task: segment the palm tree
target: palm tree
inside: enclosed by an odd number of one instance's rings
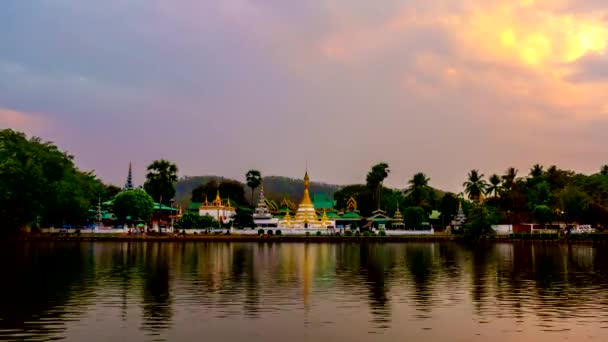
[[[498,194],[501,190],[501,185],[500,187],[501,179],[498,175],[494,174],[490,176],[489,181],[489,187],[488,185],[486,194],[491,195],[493,194],[493,197],[496,198],[498,197]]]
[[[535,164],[530,170],[529,176],[533,178],[537,178],[542,176],[544,172],[543,167],[543,166],[539,164]]]
[[[380,194],[383,182],[387,177],[390,172],[389,167],[387,163],[380,163],[373,166],[370,172],[367,174],[366,181],[368,188],[373,192],[377,202],[377,208],[380,209]]]
[[[462,184],[465,189],[465,193],[469,196],[469,198],[475,201],[480,201],[482,196],[485,192],[485,191],[488,186],[487,182],[483,179],[484,175],[480,174],[478,170],[474,169],[469,172],[467,181]]]
[[[603,165],[600,170],[600,174],[603,175],[607,175],[608,173],[608,165]]]
[[[147,193],[152,196],[154,200],[158,199],[160,204],[169,202],[175,195],[175,184],[178,180],[177,174],[178,170],[177,165],[167,160],[161,159],[152,162],[147,168],[146,180],[144,184],[144,188]]]
[[[246,176],[246,180],[247,186],[251,188],[251,202],[252,208],[254,205],[254,190],[261,184],[262,180],[261,174],[260,171],[256,170],[251,170],[247,172]]]
[[[428,184],[430,180],[424,173],[420,172],[414,175],[408,182],[409,186],[406,190],[406,192],[411,197],[413,201],[416,206],[420,206],[424,202],[426,194],[430,188]]]

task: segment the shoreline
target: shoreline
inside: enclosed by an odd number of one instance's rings
[[[476,240],[471,240],[460,236],[442,235],[381,236],[312,236],[292,235],[270,236],[248,235],[188,235],[184,236],[166,235],[127,235],[123,234],[109,235],[95,235],[91,234],[69,235],[35,234],[31,235],[24,235],[12,238],[24,242],[53,242],[58,241],[81,242],[284,242],[327,243],[345,243],[389,242],[394,243],[421,242],[425,243],[430,242],[493,243],[515,243],[538,242],[563,244],[582,243],[608,243],[608,235],[601,234],[601,240],[594,235],[574,238],[558,238],[538,236],[513,237],[509,236],[490,237]]]

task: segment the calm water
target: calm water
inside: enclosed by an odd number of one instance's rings
[[[608,248],[530,244],[503,244],[469,247],[453,243],[337,244],[247,243],[37,243],[21,245],[0,245],[0,264],[3,277],[0,282],[0,340],[145,341],[379,341],[494,341],[608,340]]]

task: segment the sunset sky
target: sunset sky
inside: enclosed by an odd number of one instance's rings
[[[608,6],[605,0],[452,0],[304,0],[117,0],[95,1],[69,0],[4,0],[0,5],[0,128],[9,127],[53,141],[74,155],[80,168],[94,171],[105,181],[122,186],[130,160],[134,163],[137,184],[143,182],[145,166],[154,159],[165,158],[178,163],[181,175],[219,174],[243,180],[245,172],[254,167],[266,175],[302,177],[307,163],[312,180],[343,184],[362,182],[373,163],[387,161],[392,171],[386,184],[402,188],[415,172],[424,171],[436,187],[460,192],[468,171],[476,167],[487,175],[515,166],[523,176],[533,163],[551,164],[585,173],[595,173],[608,159]]]

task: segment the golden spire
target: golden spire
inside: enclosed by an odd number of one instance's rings
[[[309,205],[308,204],[312,205],[312,201],[311,201],[309,192],[310,180],[307,171],[306,171],[304,179],[304,192],[302,200],[300,205],[305,204]]]
[[[215,201],[221,201],[219,189],[218,188],[216,195]]]
[[[459,200],[459,205],[458,210],[461,211],[462,209],[462,202],[463,201]]]
[[[205,194],[204,206],[208,206],[209,204],[207,194]]]

